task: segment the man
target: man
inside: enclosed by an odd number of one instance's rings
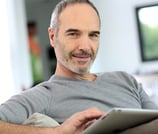
[[[16,134],[21,133],[25,134],[30,133],[37,133],[37,128],[39,134],[45,131],[46,134],[50,128],[44,129],[32,127],[30,131],[28,129],[31,127],[10,124],[11,123],[16,123],[21,124],[30,116],[34,113],[37,112],[47,115],[53,118],[58,122],[62,124],[59,128],[61,128],[62,133],[66,134],[67,131],[71,131],[69,134],[78,132],[79,127],[83,128],[81,124],[87,123],[87,118],[78,118],[87,114],[88,118],[91,119],[97,118],[104,114],[101,111],[106,111],[114,107],[139,108],[157,109],[157,107],[149,98],[142,88],[133,77],[123,72],[102,73],[98,74],[91,74],[89,71],[92,64],[96,57],[99,46],[99,37],[101,24],[99,14],[96,8],[87,0],[63,0],[56,7],[52,15],[50,28],[48,30],[51,44],[54,48],[57,59],[57,65],[55,73],[48,81],[44,82],[25,92],[12,98],[0,107],[0,117],[2,121],[0,124],[0,133],[11,134],[16,132]],[[75,113],[89,108],[94,106],[102,110],[96,114],[96,110],[91,110],[88,114],[84,112],[80,115],[75,116],[69,119],[75,122],[68,121],[62,123],[69,117]],[[3,121],[11,122],[9,123],[4,123]],[[91,112],[95,114],[91,116]],[[62,127],[67,125],[70,127]],[[78,133],[82,132],[82,128]]]

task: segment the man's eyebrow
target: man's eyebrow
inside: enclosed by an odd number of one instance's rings
[[[89,33],[94,33],[100,35],[100,31],[93,31]]]
[[[79,32],[79,30],[78,29],[74,29],[70,28],[72,29],[68,29],[64,32],[66,33],[75,32]]]
[[[80,30],[71,28],[72,29],[68,29],[64,32],[66,33],[75,32],[80,32]],[[94,30],[96,31],[92,31],[89,33],[94,33],[100,35],[100,31]]]

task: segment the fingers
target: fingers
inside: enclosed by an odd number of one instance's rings
[[[78,130],[76,132],[80,133],[86,129],[92,124],[93,124],[94,121],[99,118],[105,114],[106,113],[102,111],[94,107],[95,108],[92,108],[85,110],[81,112],[76,113],[74,116],[75,120],[76,119],[78,120],[74,121],[74,124],[77,129],[78,127]],[[72,117],[73,119],[73,116]]]
[[[95,108],[90,108],[86,110],[76,113],[73,115],[68,119],[61,125],[59,130],[61,134],[63,133],[66,134],[79,134],[84,130],[90,125],[91,125],[94,120],[97,119],[105,114],[104,112],[94,107]]]
[[[79,119],[77,120],[79,120],[81,124],[85,122],[100,118],[102,116],[106,113],[102,111],[94,107],[95,108],[90,108],[81,112],[76,113],[74,116],[77,116],[75,117]]]
[[[79,112],[70,117],[66,122],[70,122],[71,121],[75,127],[79,127],[84,124],[88,123],[89,121],[93,121],[94,119],[98,119],[99,118],[105,114],[106,113],[102,111],[94,107],[95,108],[90,108],[86,110]]]

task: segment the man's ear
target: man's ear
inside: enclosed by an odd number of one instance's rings
[[[53,28],[49,27],[48,30],[49,37],[50,43],[52,47],[55,47],[55,30]]]

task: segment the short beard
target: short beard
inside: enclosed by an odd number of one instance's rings
[[[91,67],[93,64],[97,55],[98,49],[97,49],[96,53],[92,50],[87,50],[89,51],[85,50],[80,50],[77,52],[73,52],[69,53],[69,57],[70,59],[75,56],[82,56],[80,57],[85,56],[89,56],[91,58],[90,62],[88,66],[84,68],[80,68],[76,66],[69,66],[69,70],[70,68],[72,72],[79,74],[85,74],[90,72]],[[80,64],[82,65],[82,60]]]

